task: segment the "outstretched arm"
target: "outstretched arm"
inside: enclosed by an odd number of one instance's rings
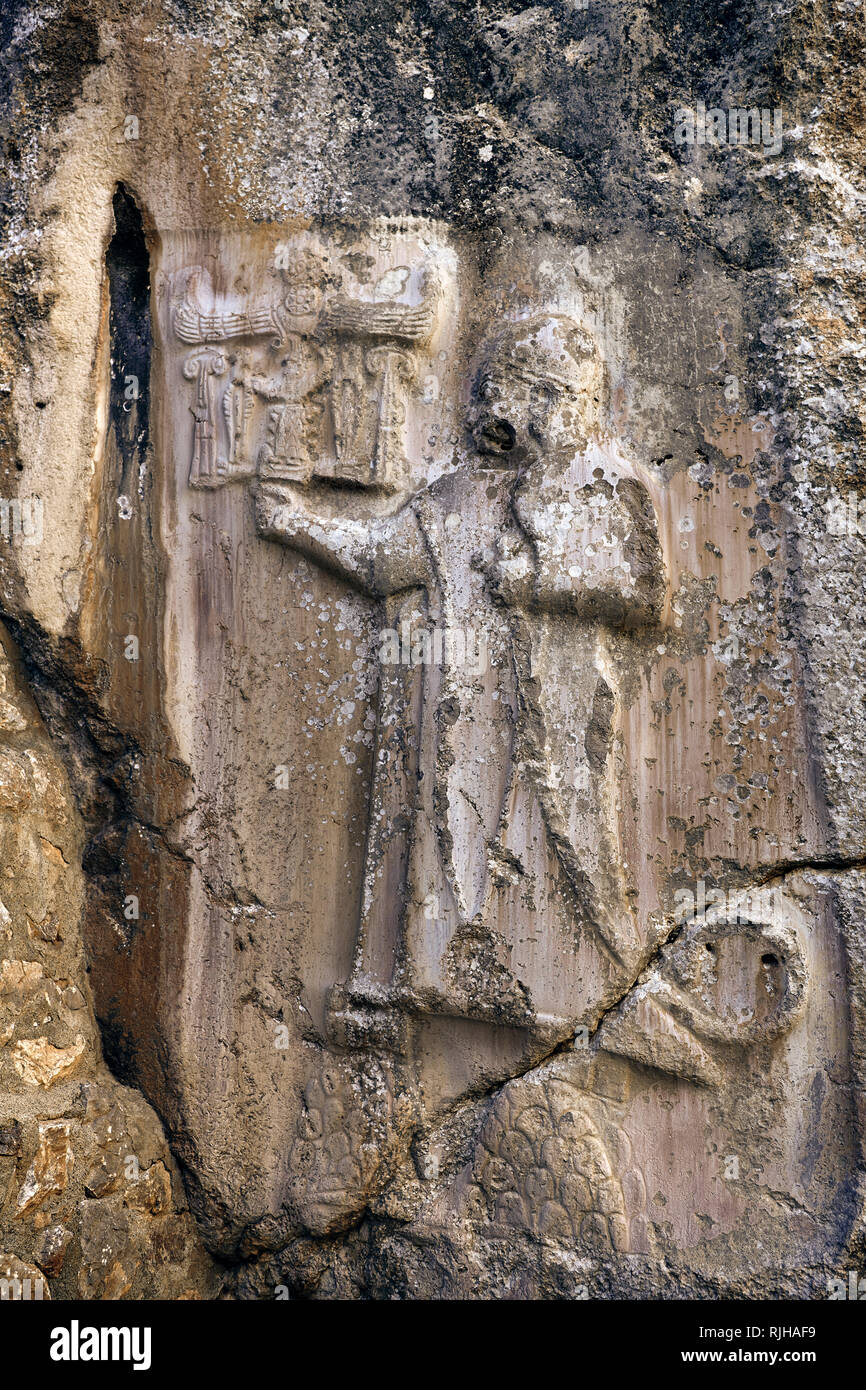
[[[367,596],[382,597],[410,587],[426,585],[429,579],[429,565],[426,549],[414,511],[408,504],[391,516],[379,518],[327,517],[319,515],[310,508],[302,491],[290,484],[265,484],[258,491],[256,502],[257,529],[260,535],[286,544],[355,586]]]

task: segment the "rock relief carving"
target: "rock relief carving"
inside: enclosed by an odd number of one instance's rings
[[[401,1105],[395,1098],[394,1068],[371,1057],[358,1064],[333,1055],[327,1056],[305,1087],[303,1108],[297,1124],[297,1134],[289,1155],[289,1200],[301,1225],[313,1234],[329,1234],[345,1228],[386,1181],[397,1142]]]
[[[551,730],[561,715],[539,698],[536,667],[540,648],[572,638],[583,659],[582,676],[598,720],[608,728],[614,697],[594,667],[595,628],[625,628],[659,622],[665,575],[652,508],[642,482],[594,447],[603,369],[595,343],[578,325],[560,315],[542,315],[498,330],[484,351],[469,426],[476,450],[472,461],[415,494],[393,513],[365,518],[322,492],[260,484],[257,511],[260,534],[299,550],[386,606],[387,625],[414,646],[425,623],[431,641],[444,632],[441,661],[383,664],[371,827],[394,822],[390,806],[403,808],[402,849],[394,836],[370,834],[361,927],[353,977],[334,995],[335,1010],[386,1011],[450,1013],[520,1026],[568,1030],[566,995],[579,974],[595,975],[588,988],[602,992],[634,969],[643,947],[611,844],[610,807],[585,795],[569,799],[568,782],[551,755]],[[557,993],[542,977],[559,966],[543,948],[514,970],[514,940],[536,916],[559,916],[559,954],[575,957],[572,976]],[[594,728],[577,720],[573,739],[589,785],[587,758],[605,756]],[[398,726],[408,763],[397,773],[385,748]],[[467,659],[465,617],[471,612],[480,641],[475,660]],[[406,907],[395,941],[394,915],[402,884],[391,873],[399,861]],[[581,548],[572,535],[576,516],[581,527],[583,565],[563,564]],[[573,681],[559,692],[564,703],[574,705]]]
[[[327,1054],[307,1088],[300,1132],[290,1154],[291,1203],[305,1228],[322,1233],[343,1229],[383,1186],[405,1141],[393,1097],[407,1082],[407,1028],[414,1019],[444,1015],[518,1028],[555,1043],[626,996],[605,1018],[587,1058],[576,1058],[504,1087],[481,1132],[475,1156],[458,1186],[473,1221],[590,1251],[653,1253],[655,1237],[647,1212],[646,1181],[626,1126],[635,1077],[659,1074],[710,1091],[723,1092],[733,1053],[771,1044],[794,1026],[802,1010],[808,974],[798,933],[777,924],[716,921],[684,934],[651,979],[632,988],[654,945],[638,918],[617,839],[611,760],[618,692],[604,655],[607,636],[661,628],[667,578],[654,505],[642,471],[599,440],[605,370],[593,336],[561,313],[545,312],[495,328],[480,351],[467,420],[472,456],[432,484],[414,484],[405,446],[407,412],[440,297],[433,273],[426,273],[420,305],[368,302],[289,289],[278,306],[201,307],[201,279],[175,312],[175,333],[195,348],[183,370],[195,389],[191,487],[251,482],[259,535],[297,550],[375,602],[399,655],[380,655],[377,724],[363,882],[352,971],[330,991]],[[715,995],[719,953],[742,957],[761,990],[743,1017]],[[333,481],[392,496],[391,511],[370,507],[363,492],[331,488]],[[466,614],[479,641],[467,643]]]
[[[418,379],[417,355],[434,333],[442,290],[432,268],[421,273],[419,304],[354,299],[344,293],[325,294],[332,277],[323,258],[308,248],[293,250],[279,265],[284,287],[277,298],[262,296],[242,302],[237,295],[218,295],[208,269],[196,265],[175,277],[171,306],[172,332],[183,343],[197,348],[184,362],[184,375],[196,384],[191,410],[195,422],[189,486],[204,489],[254,477],[308,482],[313,473],[389,493],[406,486],[409,468],[403,438],[407,400]],[[385,276],[386,288],[403,290],[404,279]],[[212,379],[229,373],[227,382],[218,386]]]
[[[482,1126],[472,1162],[456,1185],[457,1207],[494,1239],[504,1227],[587,1254],[659,1253],[660,1245],[647,1209],[647,1182],[628,1131],[627,1118],[636,1090],[662,1075],[720,1094],[735,1074],[741,1051],[774,1044],[795,1026],[804,1009],[809,981],[801,929],[791,923],[730,920],[717,912],[687,929],[664,953],[662,963],[604,1022],[584,1055],[564,1056],[528,1077],[505,1085]]]

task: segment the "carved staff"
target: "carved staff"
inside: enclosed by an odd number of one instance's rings
[[[407,351],[390,345],[371,349],[366,356],[366,369],[379,378],[379,397],[372,467],[372,479],[388,489],[401,486],[408,469],[408,464],[404,456],[402,430],[406,417],[405,399],[400,386],[409,384],[414,378],[415,370],[413,360]]]
[[[196,381],[196,391],[195,404],[190,408],[195,420],[193,452],[189,476],[189,486],[201,488],[216,485],[218,472],[216,431],[211,409],[209,377],[222,375],[227,370],[227,362],[220,352],[205,352],[191,355],[183,365],[183,374],[186,379]]]
[[[225,416],[229,439],[229,449],[228,462],[231,470],[248,464],[246,441],[247,427],[254,407],[254,393],[250,384],[249,376],[245,374],[234,378],[230,383],[223,397],[223,411]]]
[[[353,374],[350,365],[336,371],[331,388],[331,400],[336,458],[343,469],[351,469],[357,453],[357,441],[360,429],[362,408],[362,393],[357,380],[357,374]]]

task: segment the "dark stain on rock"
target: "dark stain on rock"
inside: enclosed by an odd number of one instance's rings
[[[594,772],[599,773],[604,769],[612,737],[612,727],[614,708],[614,699],[612,691],[601,677],[596,684],[590,720],[587,727],[584,741],[587,758]]]
[[[150,314],[150,266],[141,211],[125,185],[119,184],[113,198],[114,231],[106,255],[110,300],[110,340],[111,362],[109,415],[121,465],[119,495],[134,492],[136,484],[136,462],[146,452],[149,435],[149,383],[152,342]]]

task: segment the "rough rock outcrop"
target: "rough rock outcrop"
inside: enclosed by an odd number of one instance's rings
[[[219,1273],[203,1250],[191,1218],[179,1172],[158,1117],[139,1092],[117,1082],[104,1064],[82,947],[83,880],[81,870],[83,830],[64,771],[28,694],[8,637],[0,639],[3,733],[0,757],[2,872],[0,919],[0,1231],[0,1284],[3,1298],[212,1298],[220,1288]]]

